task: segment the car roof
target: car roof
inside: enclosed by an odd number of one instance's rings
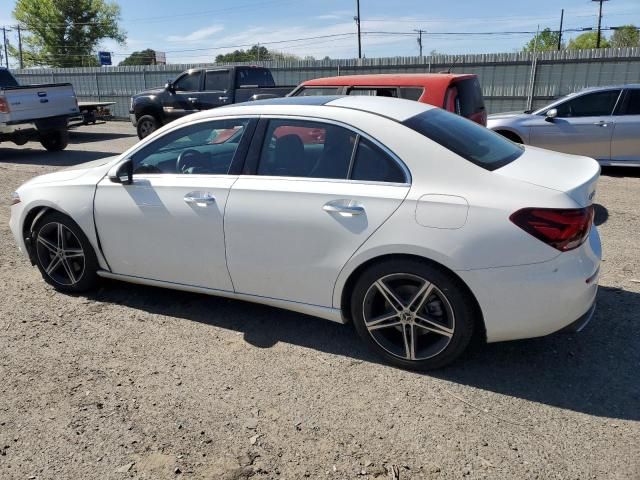
[[[454,80],[473,78],[478,75],[472,74],[429,73],[418,73],[416,74],[380,74],[352,75],[328,77],[308,80],[300,85],[305,86],[371,86],[375,85],[386,86],[419,86],[448,85]]]
[[[640,84],[636,83],[631,84],[626,84],[610,85],[602,86],[588,87],[574,93],[581,93],[593,91],[597,91],[613,89],[627,89],[631,88],[636,89],[640,88]]]
[[[295,113],[301,113],[300,107],[320,107],[352,109],[370,113],[400,122],[433,108],[433,106],[415,101],[388,97],[366,96],[296,96],[252,101],[231,105],[203,112],[199,115],[207,115],[208,111],[213,118],[215,112],[230,112],[237,109],[239,114]],[[274,107],[273,110],[267,107]],[[292,107],[288,109],[282,107]]]

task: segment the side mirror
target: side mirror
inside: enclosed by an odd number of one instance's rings
[[[108,176],[110,181],[114,183],[119,183],[125,185],[129,185],[133,183],[133,164],[130,158],[124,162],[115,167],[115,171],[110,171]]]
[[[165,86],[165,89],[170,92],[173,93],[175,92],[175,88],[173,83],[172,80],[168,80]]]
[[[545,120],[551,122],[556,118],[558,113],[556,108],[554,108],[547,111],[546,114]]]

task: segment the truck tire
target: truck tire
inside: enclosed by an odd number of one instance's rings
[[[138,119],[136,127],[139,139],[142,139],[149,135],[159,128],[160,128],[161,124],[158,119],[151,115],[144,115]]]
[[[43,133],[40,136],[40,142],[44,148],[48,151],[61,151],[65,149],[68,145],[69,141],[69,134],[68,130],[59,130]]]

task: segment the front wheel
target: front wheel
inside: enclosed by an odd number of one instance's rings
[[[136,127],[139,139],[142,139],[151,134],[161,126],[160,122],[154,116],[150,115],[144,115],[138,119]]]
[[[65,149],[68,145],[69,141],[69,134],[68,130],[58,130],[56,131],[48,132],[41,134],[40,142],[44,148],[48,151],[61,151]]]
[[[474,304],[468,293],[459,285],[459,281],[443,270],[426,263],[409,260],[394,260],[376,264],[365,271],[356,283],[351,300],[351,311],[355,327],[359,335],[369,347],[392,364],[404,368],[423,370],[439,368],[453,361],[461,355],[468,345],[473,334],[475,321]]]
[[[97,284],[97,278],[98,262],[94,251],[87,237],[76,223],[68,217],[58,212],[51,212],[42,216],[36,225],[32,234],[32,239],[36,263],[45,281],[60,291],[77,293],[91,289]]]

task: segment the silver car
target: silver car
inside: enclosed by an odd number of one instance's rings
[[[561,152],[588,156],[597,159],[601,165],[614,166],[640,166],[640,84],[588,88],[561,98],[542,108],[529,113],[518,112],[495,114],[488,117],[487,127],[516,142],[540,147]]]

